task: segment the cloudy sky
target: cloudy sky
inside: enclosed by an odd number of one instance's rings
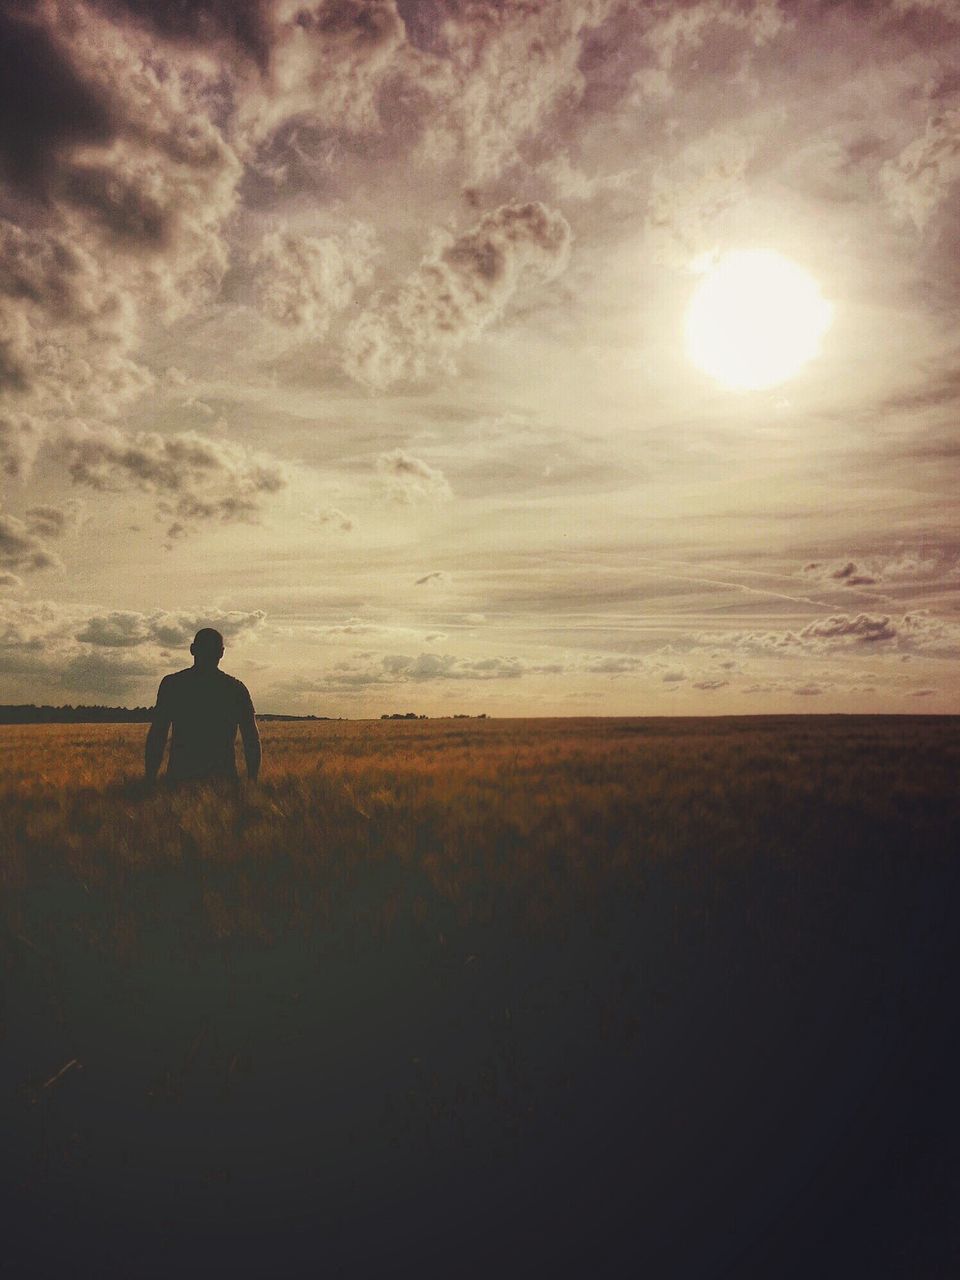
[[[259,710],[353,716],[395,711],[513,715],[960,710],[960,329],[960,0],[864,2],[512,0],[0,0],[0,701],[152,703],[160,675],[190,663],[186,647],[198,625],[217,625],[228,639],[224,668],[248,682]],[[713,365],[690,345],[694,301],[727,264],[747,261],[706,327]],[[760,276],[759,331],[745,341],[735,309]]]

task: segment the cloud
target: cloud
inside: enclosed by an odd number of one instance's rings
[[[231,42],[262,64],[267,58],[269,37],[266,6],[259,0],[190,0],[190,4],[158,5],[152,0],[104,0],[104,7],[118,14],[124,13],[150,27],[161,36],[195,44],[208,44],[214,47],[225,42]]]
[[[417,655],[391,653],[379,655],[368,654],[338,662],[315,677],[291,681],[283,686],[287,691],[299,693],[361,690],[373,686],[389,686],[438,682],[481,682],[515,680],[531,675],[557,674],[563,669],[557,664],[533,664],[519,658],[498,656],[479,658],[459,657],[455,655],[422,652]]]
[[[623,189],[635,181],[638,171],[633,169],[619,171],[614,173],[590,177],[580,169],[574,166],[567,152],[560,152],[538,166],[537,172],[549,181],[560,199],[568,201],[590,201],[607,192]]]
[[[929,555],[902,553],[894,557],[878,556],[861,559],[844,558],[830,562],[812,561],[803,566],[802,575],[825,585],[837,584],[845,587],[893,583],[924,582],[937,578],[956,580],[960,575],[960,567],[955,559],[944,555]]]
[[[821,696],[824,692],[823,688],[815,684],[809,683],[795,688],[791,692],[796,696]]]
[[[7,472],[25,475],[42,439],[41,421],[53,415],[91,414],[112,416],[150,385],[152,377],[129,358],[140,331],[133,294],[123,286],[122,264],[111,272],[101,265],[95,248],[84,247],[84,235],[47,227],[21,227],[0,218],[0,391],[7,399],[0,436]]]
[[[44,435],[43,427],[38,419],[25,413],[8,412],[0,410],[0,471],[14,479],[25,479],[31,471]],[[0,354],[0,368],[2,368],[2,354]]]
[[[139,613],[132,611],[92,611],[88,606],[64,605],[51,601],[21,600],[0,598],[0,673],[29,681],[34,699],[51,701],[53,687],[66,687],[107,697],[124,696],[136,686],[146,698],[148,677],[151,682],[172,659],[166,650],[186,649],[201,626],[212,626],[221,631],[229,643],[255,633],[264,623],[265,613],[221,610]]]
[[[47,504],[40,504],[28,508],[25,513],[25,522],[31,533],[41,537],[60,537],[77,525],[81,517],[81,504],[74,500],[61,507]]]
[[[347,515],[337,507],[318,507],[306,513],[306,517],[309,522],[325,527],[330,527],[342,532],[351,532],[354,527],[354,518]]]
[[[700,2],[682,6],[668,4],[650,6],[651,22],[645,33],[645,43],[648,54],[643,66],[634,73],[632,80],[633,93],[629,101],[632,108],[642,107],[647,99],[669,99],[677,89],[683,56],[690,55],[695,68],[703,45],[709,46],[711,36],[721,37],[724,30],[740,34],[747,46],[758,47],[774,39],[790,21],[777,0],[755,0],[751,3],[732,5],[722,0],[698,0]]]
[[[585,39],[591,28],[598,27],[615,7],[614,0],[563,0],[549,5],[480,3],[453,5],[436,41],[444,56],[439,60],[410,60],[410,76],[420,81],[427,122],[420,137],[417,158],[438,165],[457,165],[466,185],[488,182],[521,160],[520,145],[540,130],[553,111],[574,108],[586,86],[581,64]]]
[[[211,627],[221,632],[226,640],[232,640],[258,629],[263,623],[266,615],[260,610],[250,612],[213,610],[205,613],[156,611],[147,615],[132,611],[116,611],[89,617],[75,636],[76,640],[101,648],[132,648],[150,644],[172,648],[187,646],[202,627]]]
[[[505,205],[483,216],[475,227],[454,239],[450,238],[413,273],[390,300],[377,296],[367,311],[350,325],[345,336],[345,368],[353,378],[379,390],[399,381],[421,381],[433,370],[451,371],[453,355],[503,314],[512,297],[524,284],[550,281],[566,268],[572,235],[566,219],[539,202]]]
[[[879,584],[906,585],[937,580],[947,584],[953,584],[960,579],[960,563],[946,553],[922,554],[903,552],[894,556],[872,556],[865,558],[843,557],[834,561],[811,561],[805,564],[801,572],[805,578],[827,586],[875,586]]]
[[[859,568],[856,562],[848,561],[835,566],[823,566],[811,565],[805,566],[804,572],[813,572],[818,569],[824,570],[819,575],[820,581],[837,581],[846,586],[871,585],[878,581],[877,577]]]
[[[0,79],[0,174],[14,186],[40,194],[60,152],[72,145],[106,139],[114,127],[109,110],[100,96],[73,67],[68,54],[34,12],[13,13],[0,9],[0,45],[4,52],[4,74]]]
[[[716,247],[718,237],[716,225],[721,214],[745,195],[745,176],[756,149],[756,142],[738,133],[714,130],[687,146],[676,159],[653,174],[647,208],[645,227],[648,240],[657,258],[670,264],[685,267],[694,258]]]
[[[921,698],[931,696],[936,694],[939,690],[932,688],[920,688],[922,689],[911,690],[908,695],[912,697]]]
[[[264,73],[248,80],[239,102],[237,126],[240,136],[253,145],[266,141],[281,126],[295,120],[308,124],[336,122],[337,129],[353,135],[377,132],[382,126],[377,97],[405,41],[405,28],[393,0],[272,0],[265,5],[270,49]]]
[[[0,568],[9,572],[32,572],[50,568],[63,569],[63,564],[59,557],[49,549],[31,525],[10,514],[0,512]],[[7,585],[16,585],[15,582],[8,581]]]
[[[517,679],[529,669],[520,659],[496,657],[479,659],[458,658],[452,655],[422,653],[416,657],[401,655],[387,655],[382,660],[382,667],[386,676],[395,680],[417,682],[437,680],[486,680]]]
[[[254,287],[259,307],[269,318],[307,338],[319,338],[325,336],[334,317],[349,305],[357,288],[369,282],[372,275],[372,262],[376,251],[372,228],[358,223],[345,237],[316,237],[278,230],[265,234],[251,257]]]
[[[693,682],[692,687],[699,690],[706,691],[714,691],[718,689],[729,685],[729,681],[725,679],[707,679]]]
[[[324,637],[359,636],[376,636],[393,639],[398,641],[407,639],[419,641],[424,640],[431,641],[445,638],[442,634],[436,633],[424,637],[421,631],[408,627],[371,622],[359,617],[350,617],[345,622],[324,628],[320,632]]]
[[[433,571],[414,581],[415,585],[419,586],[428,584],[432,582],[441,583],[445,583],[449,581],[449,575],[444,571]]]
[[[732,649],[761,655],[791,656],[805,652],[812,653],[825,652],[838,648],[853,648],[876,646],[895,641],[898,634],[897,627],[888,615],[874,616],[862,613],[855,616],[837,615],[812,621],[798,631],[762,631],[719,633],[702,633],[694,638],[695,647],[706,647],[715,652]]]
[[[102,492],[135,489],[157,495],[158,512],[176,517],[179,524],[211,520],[223,522],[256,522],[265,496],[277,493],[287,484],[284,468],[277,462],[227,440],[206,438],[192,431],[169,436],[149,432],[125,433],[109,427],[91,428],[77,424],[62,434],[59,444],[74,482]]]
[[[376,466],[382,491],[389,498],[398,503],[409,505],[450,500],[453,495],[446,478],[440,470],[398,448],[377,457]]]
[[[223,70],[185,43],[165,43],[128,13],[139,5],[74,3],[69,6],[43,0],[17,16],[0,16],[0,40],[15,56],[13,73],[6,62],[0,105],[0,166],[14,189],[0,217],[0,391],[6,402],[0,410],[0,465],[9,475],[26,477],[48,431],[54,436],[77,417],[110,421],[152,385],[152,376],[136,359],[145,322],[180,318],[218,288],[229,260],[223,226],[234,208],[242,165],[213,117],[222,116]]]
[[[896,627],[887,616],[876,617],[863,613],[853,617],[838,615],[812,622],[802,629],[799,634],[800,642],[823,642],[833,643],[851,641],[857,644],[873,644],[894,639],[897,634]]]
[[[158,660],[149,661],[116,656],[93,651],[77,653],[67,661],[60,675],[60,684],[82,691],[92,691],[101,696],[122,696],[143,683],[144,678],[157,676],[159,669]]]
[[[904,615],[898,629],[898,646],[907,652],[925,656],[952,660],[960,657],[960,623],[936,617],[927,610],[914,610]]]
[[[929,118],[923,134],[906,145],[895,159],[885,163],[880,172],[881,184],[894,215],[901,220],[911,222],[918,232],[923,233],[952,186],[960,179],[960,109],[951,108]]]
[[[121,254],[115,265],[124,267],[137,290],[161,302],[167,315],[182,315],[219,283],[228,262],[222,226],[235,205],[243,165],[213,118],[222,111],[222,67],[180,43],[161,44],[152,33],[132,24],[114,22],[82,3],[73,7],[68,49],[74,66],[106,103],[116,130],[109,140],[89,142],[64,153],[49,186],[75,227]]]
[[[583,670],[592,674],[608,674],[612,675],[631,674],[643,669],[646,664],[644,659],[636,656],[619,655],[596,658],[591,660],[584,665]]]
[[[952,660],[960,656],[960,623],[935,616],[927,610],[912,610],[896,620],[888,615],[840,614],[815,620],[797,631],[740,632],[701,634],[694,639],[694,647],[710,647],[714,657],[725,649],[760,656],[797,657],[836,653],[863,654],[872,652],[895,653],[905,662],[914,656]]]

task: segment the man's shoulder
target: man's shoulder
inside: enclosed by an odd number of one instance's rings
[[[225,682],[227,682],[232,691],[242,696],[249,697],[249,692],[246,685],[239,679],[225,672],[218,670],[217,675]]]
[[[162,687],[172,688],[182,684],[190,677],[192,668],[188,667],[169,674],[163,677],[160,683]]]

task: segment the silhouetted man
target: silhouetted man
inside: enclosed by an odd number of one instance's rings
[[[261,745],[250,693],[242,682],[217,668],[225,650],[222,634],[210,628],[202,628],[189,648],[194,660],[193,666],[164,677],[159,686],[153,718],[145,745],[145,770],[147,781],[154,782],[159,771],[170,725],[173,733],[165,778],[174,781],[237,778],[234,746],[238,727],[241,733],[248,777],[253,781],[257,777],[261,760]]]

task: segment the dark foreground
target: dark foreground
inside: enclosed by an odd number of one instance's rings
[[[952,719],[541,722],[274,729],[273,767],[256,793],[234,796],[147,794],[123,780],[66,791],[57,806],[21,777],[5,795],[0,1074],[5,1261],[10,1276],[296,1275],[771,1277],[951,1278],[960,1274],[960,800],[960,723]],[[134,771],[142,730],[116,741]]]

